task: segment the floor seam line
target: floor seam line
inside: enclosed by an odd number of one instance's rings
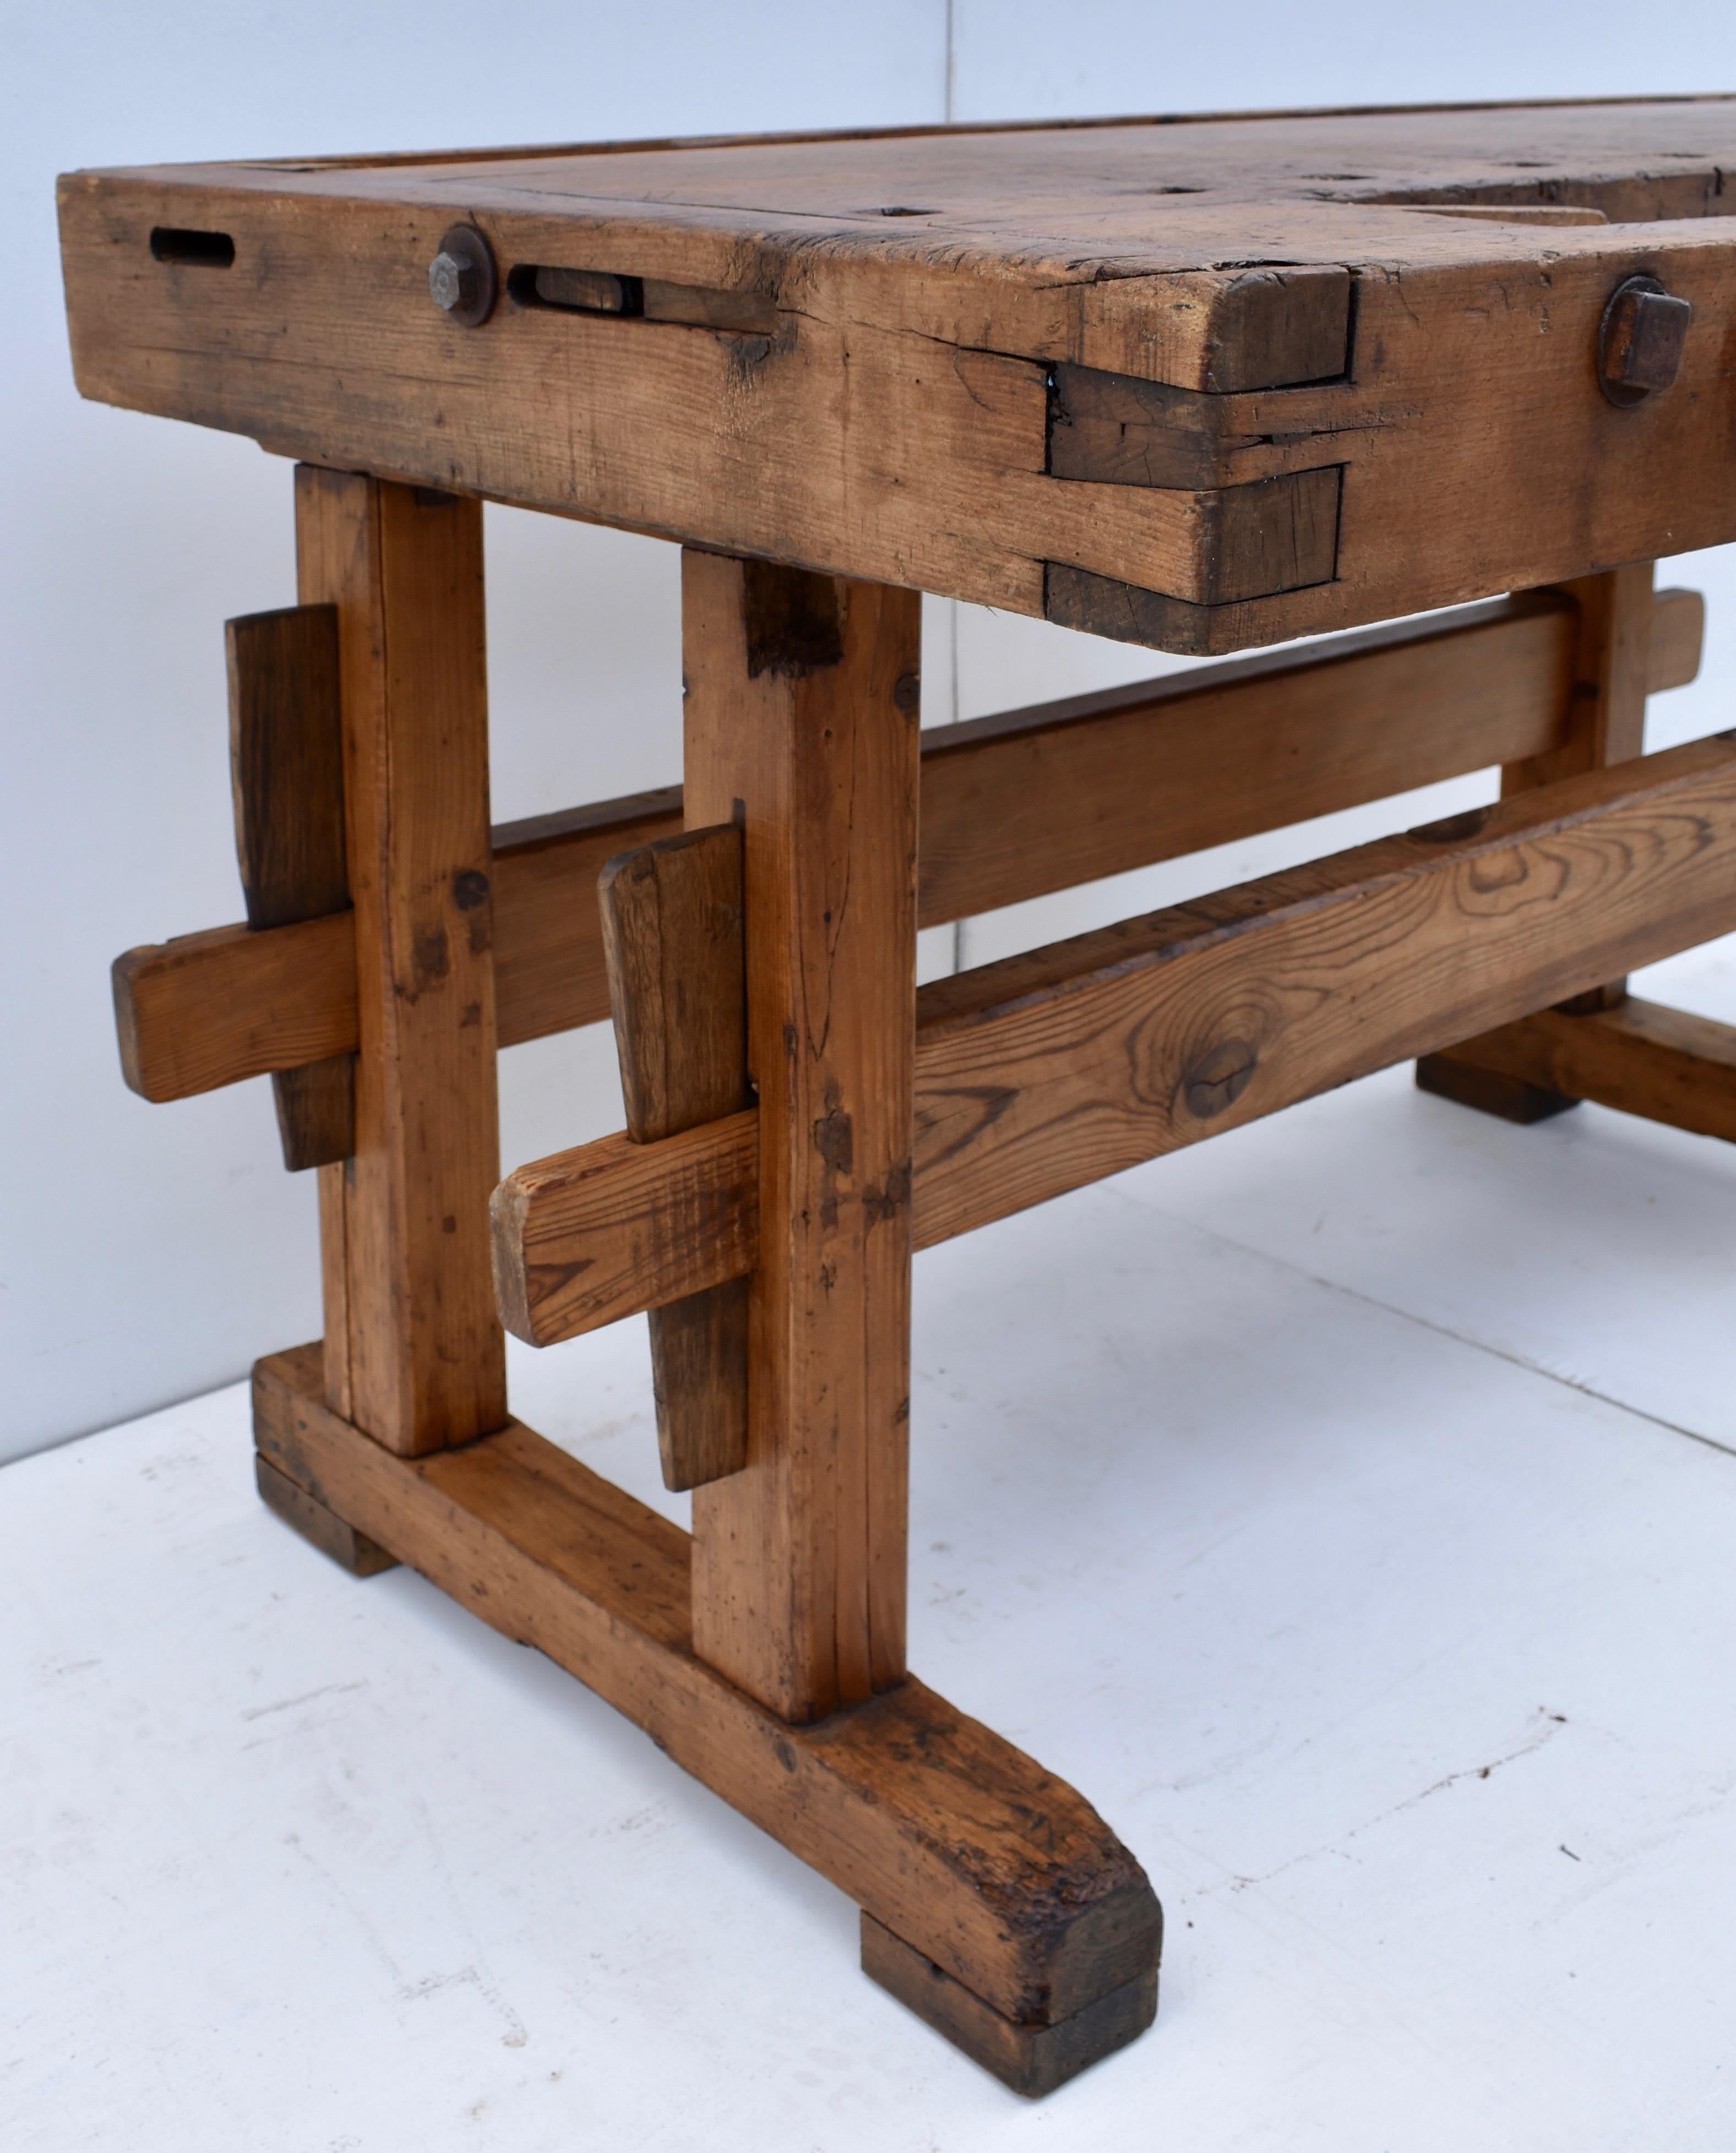
[[[1675,1433],[1728,1458],[1736,1454],[1736,1447],[1609,1394],[1528,1358],[1315,1272],[1291,1259],[1247,1244],[1217,1229],[1160,1206],[1151,1206],[1170,1221],[1208,1235],[1224,1247],[1271,1264],[1328,1292],[1381,1311],[1541,1378],[1669,1433]],[[1125,1202],[1138,1203],[1138,1199],[1123,1196]]]

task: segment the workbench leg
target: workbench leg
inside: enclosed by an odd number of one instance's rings
[[[1579,610],[1567,730],[1560,745],[1541,756],[1503,768],[1502,797],[1642,755],[1654,605],[1654,564],[1642,562],[1561,585]],[[1450,1049],[1419,1059],[1415,1071],[1420,1089],[1515,1122],[1529,1123],[1552,1117],[1579,1103],[1574,1097],[1505,1072],[1488,1069]],[[1627,995],[1625,979],[1590,990],[1564,1006],[1578,1015],[1617,1008]]]
[[[351,473],[303,466],[295,474],[300,602],[335,608],[343,740],[345,849],[355,938],[359,1015],[352,1158],[319,1168],[326,1401],[342,1418],[393,1452],[415,1455],[468,1442],[506,1422],[504,1342],[492,1300],[487,1202],[498,1173],[481,504]],[[366,1575],[389,1558],[307,1489],[277,1468],[261,1474],[261,1492],[278,1514],[346,1565]]]
[[[686,820],[692,829],[735,822],[741,828],[748,1054],[760,1128],[759,1262],[750,1285],[746,1466],[694,1492],[693,1649],[739,1689],[793,1725],[847,1725],[875,1694],[905,1691],[905,1622],[920,619],[918,594],[690,551],[683,564]],[[1040,2094],[1142,2032],[1156,2008],[1156,1904],[1135,1892],[1129,1953],[1081,2007],[1000,2009],[864,1908],[862,1963],[873,1978],[1011,2086]],[[1072,1879],[1032,1877],[1019,1920],[1036,1932],[1053,1919],[1056,1896],[1092,1893],[1124,1857],[1106,1833],[1097,1860]],[[892,1752],[878,1799],[900,1807],[924,1768],[918,1753]]]
[[[486,1207],[498,1171],[481,503],[374,479],[303,466],[296,474],[300,600],[338,608],[349,875],[356,935],[359,1019],[354,1157],[320,1171],[327,1395],[333,1407],[391,1449],[412,1455],[468,1441],[506,1421],[504,1341],[493,1300]]]
[[[739,821],[743,834],[748,1067],[757,1093],[760,1132],[760,1265],[751,1286],[747,1466],[695,1492],[694,1641],[702,1657],[789,1722],[810,1722],[894,1685],[904,1677],[920,603],[916,593],[690,551],[683,562],[686,818],[690,828]]]

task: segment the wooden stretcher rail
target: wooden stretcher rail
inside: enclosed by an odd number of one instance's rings
[[[1736,735],[1724,735],[1520,793],[1489,808],[930,984],[919,995],[913,1194],[916,1244],[926,1246],[1377,1070],[1517,1018],[1736,927]],[[757,1172],[752,1112],[638,1148],[613,1138],[518,1169],[494,1198],[496,1286],[504,1321],[522,1337],[542,1345],[725,1280],[753,1261]]]
[[[1082,1796],[913,1678],[857,1708],[806,1727],[781,1721],[693,1653],[690,1536],[517,1422],[463,1447],[419,1459],[398,1457],[331,1412],[323,1402],[318,1345],[269,1356],[254,1370],[255,1430],[260,1454],[276,1474],[366,1540],[418,1570],[498,1631],[541,1650],[646,1731],[675,1761],[848,1893],[874,1919],[939,1967],[1014,2028],[1061,2024],[1142,1978],[1153,1998],[1162,1915],[1143,1870]]]
[[[1227,663],[1144,684],[930,731],[924,742],[920,924],[931,926],[1547,750],[1564,736],[1575,613],[1570,600],[1540,593],[1337,639],[1304,651]],[[354,956],[348,914],[257,932],[228,927],[130,951],[115,961],[114,984],[123,1071],[131,1089],[160,1102],[354,1051],[357,1042]],[[494,955],[499,1043],[508,1046],[603,1019],[609,1010],[595,883],[607,859],[681,828],[680,787],[496,828],[493,852]],[[1704,609],[1698,593],[1666,590],[1655,601],[1648,687],[1653,693],[1688,682],[1698,670]]]

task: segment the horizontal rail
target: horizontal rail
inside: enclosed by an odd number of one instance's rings
[[[1694,1133],[1736,1142],[1736,1027],[1631,997],[1613,1009],[1578,1015],[1549,1009],[1457,1044],[1435,1058],[1661,1122]]]
[[[1566,597],[1535,593],[1270,654],[929,731],[924,740],[919,922],[932,926],[1548,750],[1566,726],[1575,608]],[[147,1099],[164,1102],[355,1049],[355,985],[347,936],[322,929],[221,929],[127,952],[114,967],[125,1080]],[[494,935],[498,1042],[507,1046],[603,1019],[609,1013],[595,881],[608,858],[681,828],[680,787],[497,827],[493,837]],[[1666,590],[1655,601],[1648,690],[1657,693],[1693,679],[1698,665],[1704,608],[1698,593]]]
[[[931,1244],[1364,1075],[1513,1020],[1736,927],[1736,735],[1721,735],[1519,794],[1491,807],[930,984],[919,994],[913,1196],[916,1244]],[[741,1275],[756,1260],[756,1162],[747,1155],[751,1113],[637,1148],[610,1138],[520,1169],[496,1192],[496,1258],[503,1318],[519,1336],[542,1345]],[[641,1267],[640,1244],[654,1235],[657,1264]]]

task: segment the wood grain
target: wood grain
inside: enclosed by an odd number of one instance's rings
[[[1642,755],[1650,672],[1650,643],[1654,607],[1652,562],[1643,561],[1564,586],[1578,613],[1567,740],[1558,748],[1537,759],[1503,768],[1503,797],[1580,771],[1605,767]],[[1614,1007],[1626,996],[1626,981],[1617,979],[1591,990],[1585,1006]]]
[[[651,1142],[748,1107],[753,1102],[746,1066],[741,832],[727,825],[674,837],[616,858],[604,871],[598,892],[629,1135],[636,1143]],[[654,1393],[664,1483],[673,1490],[690,1489],[742,1469],[748,1458],[749,1302],[746,1280],[735,1280],[649,1312]]]
[[[864,1911],[860,1923],[863,1971],[1014,2091],[1029,2099],[1041,2098],[1146,2031],[1157,2014],[1158,1970],[1155,1959],[1147,1970],[1070,2018],[1041,2026],[1016,2022],[987,2004],[929,1958]]]
[[[1721,735],[1519,796],[1488,809],[928,985],[918,997],[914,1204],[916,1245],[926,1246],[1378,1069],[1555,1003],[1605,976],[1736,928],[1736,736]],[[649,1217],[664,1221],[660,1276],[690,1290],[722,1277],[719,1247],[752,1251],[751,1221],[697,1238],[684,1255],[669,1244],[665,1203],[642,1168],[629,1191],[595,1147],[583,1147],[507,1179],[497,1260],[509,1279],[526,1274],[532,1250],[546,1280],[585,1265],[597,1278],[631,1279],[625,1245]],[[684,1212],[710,1216],[745,1177],[748,1116],[683,1138]],[[517,1288],[511,1320],[537,1344],[568,1335],[568,1303],[527,1285]],[[585,1306],[595,1321],[617,1320],[644,1303],[628,1292]],[[558,1191],[559,1229],[546,1230],[538,1197]],[[575,1196],[593,1175],[589,1203]]]
[[[255,1453],[255,1482],[262,1502],[288,1525],[351,1575],[364,1578],[397,1566],[396,1558],[328,1509],[262,1455]]]
[[[1161,1912],[1142,1870],[1085,1800],[1026,1756],[911,1678],[863,1706],[808,1727],[791,1727],[695,1655],[690,1631],[690,1542],[678,1529],[517,1423],[463,1448],[414,1460],[394,1455],[331,1413],[322,1398],[317,1346],[263,1360],[254,1372],[256,1442],[272,1466],[505,1635],[538,1648],[648,1732],[664,1752],[1000,2014],[1025,2025],[1063,2022],[1150,1972],[1160,1949]]]
[[[344,779],[358,1014],[354,1156],[322,1172],[328,1393],[335,1407],[384,1445],[410,1453],[467,1441],[505,1420],[504,1343],[491,1295],[486,1204],[498,1172],[480,506],[356,476],[303,466],[297,473],[298,554],[303,603],[334,605],[339,617],[344,732]]]
[[[237,165],[71,176],[62,186],[62,231],[75,369],[86,394],[251,434],[278,450],[1039,616],[1094,590],[1102,629],[1209,652],[1360,624],[1736,537],[1736,436],[1727,425],[1723,326],[1736,305],[1736,248],[1720,175],[1736,162],[1736,101],[1717,99],[980,130],[922,136],[274,166]],[[1303,589],[1213,599],[1214,527],[1226,488],[1062,479],[1049,467],[1049,372],[1060,364],[1236,403],[1237,486],[1296,465],[1344,471],[1336,572]],[[506,271],[557,267],[619,282],[733,294],[752,312],[689,321],[505,302],[481,330],[461,330],[428,302],[424,272],[459,196]],[[1693,308],[1678,379],[1633,411],[1607,404],[1593,363],[1602,313],[1616,286],[1642,270]],[[233,266],[219,271],[155,257],[150,234],[169,222],[223,234]],[[1607,221],[1545,226],[1459,212],[1543,207],[1591,211]]]
[[[1543,595],[1491,602],[1440,619],[1365,632],[1295,654],[1266,655],[929,731],[923,741],[919,921],[927,927],[1545,750],[1566,736],[1574,610],[1566,598]],[[252,945],[230,928],[125,953],[115,969],[125,1081],[145,1097],[169,1101],[355,1046],[352,934],[348,926],[270,932]],[[680,830],[681,788],[672,788],[496,827],[492,841],[498,1038],[503,1046],[603,1018],[609,1010],[595,886],[608,858]],[[1649,691],[1684,685],[1698,669],[1704,602],[1690,591],[1662,591],[1655,599]]]
[[[608,1018],[609,1002],[598,896],[598,877],[611,858],[679,832],[682,826],[680,787],[677,786],[495,827],[491,842],[495,923],[494,965],[499,1042],[504,1046]]]
[[[911,1081],[914,1038],[919,628],[917,595],[689,552],[683,560],[685,811],[690,826],[737,822],[743,837],[749,1066],[758,1098],[759,1260],[751,1283],[747,1467],[695,1492],[695,1642],[699,1653],[787,1719],[806,1722],[895,1685],[904,1676],[909,1326]]]
[[[1736,1028],[1628,995],[1609,1010],[1581,1014],[1546,1010],[1458,1044],[1448,1055],[1432,1058],[1456,1074],[1489,1076],[1571,1101],[1586,1100],[1700,1134],[1736,1143]]]
[[[241,923],[129,950],[114,960],[111,980],[122,1073],[130,1089],[155,1103],[188,1097],[260,1075],[354,1053],[359,1039],[354,924],[347,911],[295,925],[255,932]]]
[[[597,1328],[627,1314],[669,1306],[746,1275],[758,1258],[758,1114],[751,1111],[643,1145],[623,1132],[521,1167],[502,1181],[491,1199],[496,1298],[502,1321],[517,1336],[538,1344]]]
[[[237,855],[250,929],[270,929],[348,909],[349,899],[343,795],[343,742],[336,609],[318,605],[232,618],[225,625],[230,705],[231,767]],[[285,1166],[293,1172],[343,1160],[354,1148],[354,1056],[344,1054],[273,1073],[272,1086]]]

